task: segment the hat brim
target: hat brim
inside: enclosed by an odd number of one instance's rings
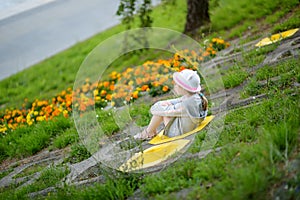
[[[192,87],[187,84],[184,82],[184,78],[182,76],[179,72],[175,72],[173,75],[173,79],[175,82],[177,84],[183,88],[184,89],[190,92],[199,92],[201,91],[201,87],[200,85],[197,87]]]

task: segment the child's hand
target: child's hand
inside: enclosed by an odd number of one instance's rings
[[[168,101],[163,101],[159,103],[161,104],[159,105],[164,106],[168,106],[173,104]]]

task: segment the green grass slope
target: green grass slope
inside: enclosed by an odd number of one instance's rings
[[[300,174],[299,170],[300,154],[300,121],[299,87],[300,77],[299,57],[288,57],[273,65],[263,65],[262,62],[268,54],[275,50],[278,44],[275,44],[246,52],[242,49],[234,49],[233,53],[242,52],[242,60],[237,60],[226,68],[220,68],[226,89],[231,90],[243,84],[243,88],[238,95],[244,98],[264,94],[268,96],[257,104],[230,110],[224,118],[224,127],[218,134],[218,140],[214,147],[220,151],[213,151],[201,160],[198,155],[202,150],[207,129],[197,136],[188,153],[196,156],[189,158],[183,158],[159,172],[151,174],[114,174],[104,169],[100,171],[107,181],[78,189],[74,186],[61,186],[60,182],[68,174],[65,164],[78,162],[91,156],[80,143],[76,130],[71,118],[60,117],[51,122],[44,122],[31,126],[19,128],[10,134],[0,138],[0,160],[22,158],[35,154],[44,149],[61,149],[71,145],[70,151],[62,165],[49,168],[33,183],[17,190],[18,184],[0,189],[0,199],[29,199],[27,194],[55,186],[56,192],[50,192],[46,196],[37,196],[42,199],[126,199],[130,197],[150,199],[274,199],[300,199]],[[217,36],[243,44],[253,40],[276,32],[299,27],[300,6],[298,1],[251,0],[244,1],[212,0],[210,5],[211,21],[211,31],[204,36],[199,32],[198,42]],[[21,106],[24,98],[32,99],[50,99],[57,93],[72,85],[77,71],[84,58],[97,44],[110,36],[125,29],[121,24],[102,33],[34,66],[0,82],[0,102],[2,109]],[[166,27],[178,31],[183,30],[186,9],[185,0],[177,1],[176,5],[154,9],[154,26]],[[133,104],[130,111],[131,117],[141,126],[145,126],[150,119],[149,110],[150,103],[145,102],[138,105]],[[97,112],[99,122],[108,134],[119,130],[112,117],[111,110],[99,110]],[[129,59],[119,59],[114,65],[115,69],[121,70],[142,61],[135,57]],[[151,51],[144,59],[160,59],[159,55]],[[12,169],[1,171],[0,177],[7,175]],[[209,128],[213,130],[218,121],[214,121]],[[267,84],[260,84],[263,80]],[[12,98],[16,99],[13,103]]]

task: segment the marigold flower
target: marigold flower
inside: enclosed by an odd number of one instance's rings
[[[107,91],[105,90],[101,90],[100,94],[101,96],[105,96],[107,93]]]
[[[5,133],[7,131],[7,127],[4,125],[0,125],[0,131],[1,133]]]
[[[162,90],[163,92],[167,92],[169,89],[169,87],[167,86],[163,86]]]
[[[89,90],[89,86],[88,85],[84,85],[83,87],[82,85],[82,91],[83,93],[87,93]]]
[[[99,93],[100,92],[96,89],[94,90],[93,91],[94,96],[97,96]]]
[[[125,99],[128,103],[131,99],[131,97],[130,96],[126,96]]]
[[[112,101],[111,104],[112,108],[113,107],[115,106],[115,102]]]
[[[45,120],[45,116],[39,116],[35,119],[38,121],[44,121]]]
[[[103,82],[103,86],[106,87],[110,86],[109,85],[109,83],[110,82],[107,81]]]
[[[107,94],[106,97],[107,100],[110,101],[112,100],[112,95],[111,94]]]
[[[146,91],[149,87],[148,85],[143,85],[141,88],[142,91]]]
[[[110,90],[113,91],[115,87],[114,84],[111,84],[109,87]]]
[[[181,62],[175,61],[174,61],[173,65],[174,67],[178,67],[180,63]]]
[[[132,94],[132,96],[135,100],[136,99],[139,97],[139,92],[138,91],[134,91]]]
[[[177,53],[174,54],[174,58],[176,61],[180,60],[180,55]]]
[[[68,110],[64,110],[63,112],[63,116],[67,118],[68,116]]]
[[[97,96],[95,97],[95,101],[97,101],[97,102],[101,100],[101,97]]]

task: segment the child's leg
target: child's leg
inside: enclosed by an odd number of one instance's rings
[[[156,131],[157,127],[163,122],[166,126],[168,123],[171,119],[171,117],[166,117],[155,115],[153,115],[149,124],[147,128],[142,132],[134,136],[137,139],[143,139],[155,136],[157,134]]]
[[[166,117],[154,115],[151,119],[151,120],[147,128],[147,132],[151,134],[152,136],[152,134],[156,134],[156,130],[161,123],[163,122],[165,126],[169,123],[168,122],[173,118],[169,117]]]
[[[155,134],[156,134],[156,130],[160,124],[164,121],[164,118],[161,116],[153,115],[149,124],[147,128],[147,132],[152,135]]]
[[[164,125],[166,126],[172,118],[173,117],[163,117]]]

